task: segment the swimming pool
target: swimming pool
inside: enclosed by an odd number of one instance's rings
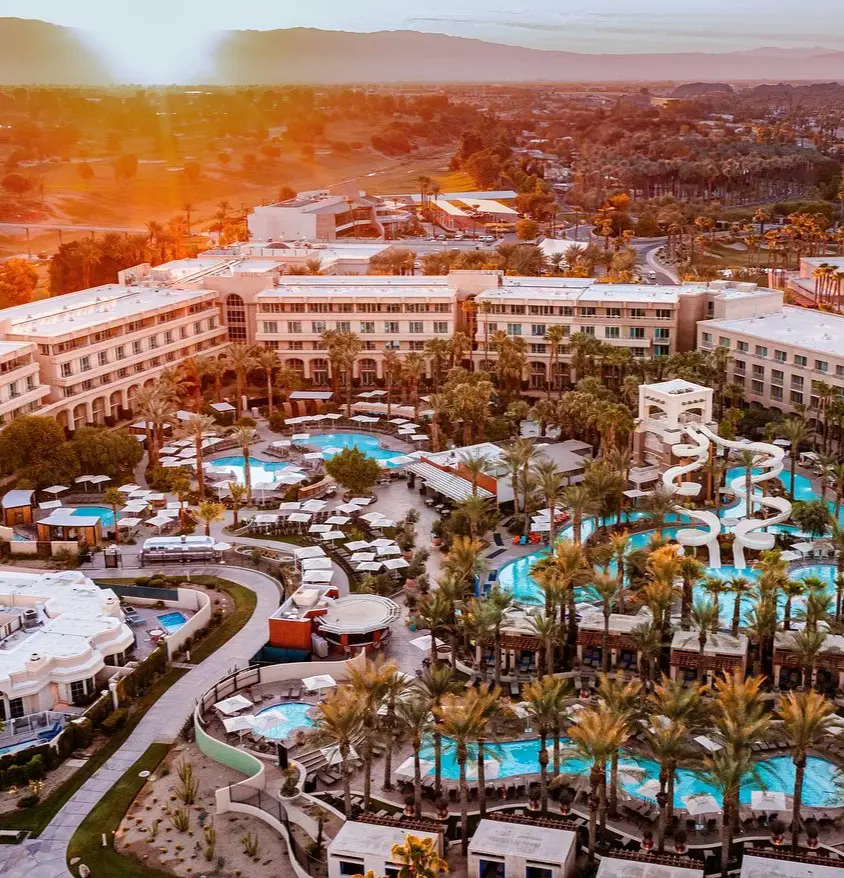
[[[261,732],[265,737],[274,740],[282,740],[288,737],[292,731],[298,728],[311,728],[314,724],[313,720],[308,716],[308,712],[314,709],[314,705],[306,703],[290,702],[265,708],[258,712],[257,716],[267,715],[278,718],[278,723]]]
[[[43,744],[44,740],[38,738],[34,738],[12,745],[8,745],[4,747],[0,747],[0,755],[6,755],[24,750],[36,745]]]
[[[293,466],[288,463],[262,460],[251,456],[249,457],[250,479],[253,487],[260,484],[274,484],[278,481],[280,472]],[[245,486],[245,459],[243,455],[236,455],[214,459],[208,462],[214,467],[227,469],[232,473],[233,481]]]
[[[494,774],[501,778],[536,774],[540,771],[538,757],[539,739],[528,740],[486,745],[487,763],[492,763],[488,779]],[[833,763],[816,757],[809,757],[804,781],[803,802],[808,807],[839,807],[844,805],[844,797],[835,779],[839,771]],[[779,756],[757,762],[759,777],[745,776],[741,791],[741,803],[749,804],[752,790],[764,786],[767,790],[794,794],[795,768],[790,756]],[[651,801],[656,800],[640,790],[645,781],[659,778],[659,763],[622,749],[619,760],[619,786],[630,795]],[[690,795],[711,794],[720,802],[720,793],[699,774],[688,769],[678,769],[675,780],[674,807],[684,808],[683,798]],[[450,781],[460,778],[454,742],[450,738],[442,737],[442,776]],[[565,758],[565,749],[570,742],[563,737],[561,744],[563,749],[562,774],[587,775],[591,764],[578,757]],[[477,761],[477,748],[473,744],[469,749],[467,768]],[[433,761],[434,753],[432,745],[421,750],[422,759]],[[550,757],[552,743],[549,739],[548,746]],[[433,765],[427,773],[434,775]]]
[[[169,634],[176,632],[187,622],[187,617],[181,612],[176,611],[156,616],[161,627]]]
[[[112,527],[114,523],[114,516],[113,511],[110,507],[102,506],[81,506],[72,508],[71,515],[78,516],[89,516],[87,517],[97,516],[100,518],[101,524],[104,528]]]
[[[321,449],[332,448],[341,449],[356,448],[368,457],[378,460],[389,461],[393,458],[401,456],[402,452],[392,451],[381,447],[379,438],[373,434],[353,433],[324,433],[320,434],[312,434],[306,444]],[[323,449],[323,457],[329,460],[336,452],[326,453]]]

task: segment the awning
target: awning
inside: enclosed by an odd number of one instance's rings
[[[235,406],[227,402],[211,403],[209,407],[220,413],[226,413],[235,412],[236,410]]]
[[[407,470],[423,479],[432,490],[458,502],[465,500],[472,495],[472,484],[467,480],[454,474],[446,472],[428,463],[420,462],[408,465]],[[493,494],[487,489],[477,486],[477,495],[483,498],[493,498]]]
[[[289,399],[292,400],[310,400],[327,401],[331,399],[334,393],[330,391],[295,391],[290,394]]]

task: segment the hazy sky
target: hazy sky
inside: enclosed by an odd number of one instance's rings
[[[158,76],[192,68],[207,50],[215,31],[230,29],[269,29],[301,26],[362,31],[405,28],[528,46],[590,52],[622,52],[723,51],[767,46],[844,48],[844,14],[840,0],[640,0],[635,4],[621,0],[513,0],[505,5],[499,0],[428,0],[410,5],[389,0],[297,0],[262,0],[242,4],[227,0],[0,0],[0,14],[41,19],[89,31],[98,44],[108,48],[111,58],[126,74],[155,71]]]

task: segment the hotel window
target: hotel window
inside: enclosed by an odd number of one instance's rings
[[[836,376],[839,377],[844,377],[844,365],[836,365]]]
[[[16,382],[12,382],[8,385],[9,389],[9,398],[13,399],[19,396],[20,394],[18,387],[18,383]]]
[[[730,338],[721,336],[723,337],[719,337],[719,346],[728,349],[730,348]]]
[[[793,390],[790,393],[790,402],[795,405],[803,404],[803,393]]]
[[[181,340],[182,339],[186,339],[188,336],[187,327],[183,325],[184,326],[181,326],[179,330]]]
[[[102,351],[98,353],[98,363],[100,366],[107,365],[109,361],[108,355],[108,351]]]
[[[70,377],[72,374],[72,365],[69,363],[62,363],[60,367],[61,373],[61,377]]]
[[[90,358],[87,356],[80,358],[80,371],[84,372],[90,370],[91,366],[90,365]]]
[[[539,316],[551,316],[553,313],[553,306],[544,305],[542,306],[529,306],[529,314]]]
[[[302,323],[299,321],[288,321],[287,326],[287,330],[288,334],[302,334]]]
[[[645,336],[643,327],[631,327],[629,330],[629,338],[634,339],[644,339]]]
[[[667,328],[663,328],[657,327],[654,332],[654,338],[666,340],[670,338],[670,330]]]
[[[525,878],[553,878],[553,869],[549,866],[544,866],[528,864],[527,863],[525,871]]]
[[[535,337],[544,337],[546,333],[546,324],[531,324],[531,335]]]
[[[398,334],[400,330],[400,325],[398,321],[386,321],[384,325],[384,331],[389,334]]]
[[[446,303],[439,303],[434,305],[432,310],[436,313],[447,313],[451,311],[451,306]]]
[[[646,315],[644,309],[638,308],[632,308],[630,314],[631,318],[644,318]]]
[[[657,319],[671,319],[672,315],[672,311],[669,309],[656,309],[656,315]]]
[[[827,361],[815,360],[814,365],[815,370],[822,372],[828,372],[829,366]]]
[[[169,330],[164,332],[164,344],[167,345],[172,344],[174,340],[172,331]]]
[[[422,334],[424,331],[424,325],[423,321],[409,321],[409,334]]]
[[[755,347],[755,355],[761,357],[767,357],[768,353],[767,346],[757,345]]]
[[[498,331],[498,322],[488,322],[487,325],[488,332],[491,334]]]
[[[606,316],[609,318],[621,318],[622,313],[620,308],[606,308]]]
[[[773,400],[778,401],[782,401],[783,397],[783,388],[778,386],[772,386],[770,389],[770,395]]]
[[[505,863],[487,859],[479,858],[479,878],[506,878]]]
[[[707,344],[711,344],[712,340],[712,334],[704,331],[701,336],[702,343]]]
[[[531,344],[530,347],[531,353],[536,354],[545,354],[547,351],[547,345],[543,344]]]
[[[764,382],[757,380],[753,380],[751,383],[752,393],[759,395],[763,394],[764,390]]]
[[[375,322],[361,322],[360,325],[360,330],[359,330],[361,334],[374,334],[375,330]]]
[[[796,366],[805,368],[807,365],[807,357],[802,355],[794,355],[794,362]]]
[[[567,316],[569,317],[574,316],[574,308],[570,306],[562,306],[559,312],[561,316]]]
[[[327,325],[325,321],[312,321],[312,332],[320,335],[326,331]]]
[[[745,361],[741,360],[735,360],[733,366],[734,364],[734,372],[744,374],[746,367]]]
[[[422,341],[409,341],[409,349],[412,351],[424,351],[424,347],[425,343]]]
[[[802,376],[792,375],[791,382],[792,387],[802,388],[804,385],[804,379]]]
[[[193,328],[194,334],[201,334],[203,325],[201,320],[197,322],[193,323]],[[233,324],[238,321],[232,320]]]
[[[631,351],[632,356],[636,358],[642,358],[646,356],[646,352],[645,348],[639,347],[633,347]]]
[[[448,322],[443,321],[439,321],[433,323],[434,331],[434,335],[443,335],[448,334],[448,330],[449,326]]]
[[[775,361],[778,363],[785,363],[787,360],[787,355],[785,351],[775,350],[774,355]]]
[[[594,317],[597,313],[597,309],[594,307],[582,307],[580,310],[580,315],[586,317]]]
[[[616,339],[620,338],[620,328],[617,326],[608,327],[605,327],[605,337],[609,339]]]
[[[522,336],[522,324],[507,323],[507,334],[511,336]]]
[[[771,373],[771,380],[772,384],[777,384],[782,385],[784,378],[784,374],[781,370],[773,369]]]
[[[737,351],[744,353],[748,352],[749,346],[747,342],[741,341],[737,341]]]
[[[341,860],[339,862],[339,869],[340,875],[349,876],[358,875],[364,873],[363,861],[357,863]]]
[[[347,333],[351,332],[351,323],[348,321],[338,321],[336,324],[336,331],[341,332]]]
[[[586,335],[595,337],[595,326],[582,326],[579,331]]]
[[[263,321],[263,332],[269,334],[278,334],[278,321]]]
[[[523,315],[526,313],[526,309],[524,305],[512,305],[510,309],[510,313],[514,315]]]
[[[765,367],[757,364],[753,364],[752,368],[752,372],[754,377],[764,377],[765,373]]]
[[[399,341],[388,340],[384,344],[385,350],[389,350],[396,351],[400,350],[401,346]]]
[[[388,303],[386,306],[386,313],[402,313],[402,305],[395,303]]]
[[[157,349],[158,345],[158,337],[155,335],[149,337],[148,342],[148,349],[152,350]]]
[[[26,387],[27,391],[35,389],[35,381],[33,376],[27,376],[26,381]]]
[[[23,698],[14,698],[9,700],[9,719],[16,719],[24,716]]]
[[[133,354],[142,354],[142,345],[140,341],[134,341],[132,344],[132,348]]]
[[[668,356],[670,353],[670,346],[666,345],[654,345],[654,356]]]

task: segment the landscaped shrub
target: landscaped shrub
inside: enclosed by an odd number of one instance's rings
[[[25,765],[11,765],[4,773],[4,782],[7,787],[19,787],[27,783],[28,779],[26,775],[26,769]]]
[[[93,726],[91,720],[87,717],[83,717],[76,721],[71,723],[73,749],[83,749],[90,745],[93,737]]]
[[[27,781],[44,779],[45,769],[43,757],[39,754],[34,756],[26,763],[25,768]]]
[[[271,430],[275,432],[282,432],[285,427],[285,421],[288,416],[285,412],[274,412],[268,419],[268,423]]]
[[[110,735],[122,728],[128,718],[129,712],[128,708],[122,707],[110,713],[103,722],[101,728],[105,734]]]
[[[16,804],[17,808],[22,808],[20,809],[31,807],[37,804],[40,799],[39,795],[34,793],[27,793],[18,799]]]

